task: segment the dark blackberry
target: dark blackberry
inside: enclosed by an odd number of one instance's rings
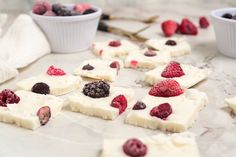
[[[72,16],[72,11],[68,8],[66,6],[59,4],[53,4],[52,6],[52,10],[55,14],[56,13],[57,16]]]
[[[173,46],[177,45],[176,41],[172,40],[167,40],[165,44],[166,45]]]
[[[41,94],[45,94],[45,95],[50,93],[50,88],[46,83],[40,82],[38,83],[37,83],[32,87],[31,91],[35,93]]]
[[[83,87],[83,91],[84,95],[94,98],[98,98],[107,97],[109,95],[110,91],[109,92],[110,88],[110,85],[107,83],[103,81],[96,81],[94,82],[93,82],[85,84],[84,89]]]
[[[236,15],[235,15],[231,18],[234,20],[236,20]]]
[[[85,65],[82,67],[82,70],[89,70],[89,71],[94,69],[94,67],[89,64]]]
[[[226,13],[222,15],[223,18],[232,19],[233,15],[232,17],[232,14],[228,13]]]
[[[132,109],[135,110],[142,110],[146,108],[146,107],[145,103],[141,102],[142,101],[137,101],[135,105],[134,105]]]
[[[84,11],[83,14],[83,15],[88,14],[90,14],[96,12],[94,9],[88,9]]]

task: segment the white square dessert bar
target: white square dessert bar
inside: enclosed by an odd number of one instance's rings
[[[75,75],[79,75],[83,77],[88,77],[88,78],[104,80],[111,81],[115,81],[117,76],[120,69],[121,68],[123,68],[123,64],[121,61],[117,60],[109,60],[93,59],[89,59],[91,60],[86,60],[83,62],[81,64],[74,72]]]
[[[17,126],[29,129],[34,130],[41,126],[39,118],[37,115],[38,110],[42,107],[46,106],[50,107],[51,115],[52,119],[53,118],[59,114],[64,104],[64,100],[51,95],[46,95],[33,93],[28,91],[16,91],[15,94],[20,97],[20,99],[19,103],[15,104],[7,104],[7,107],[0,107],[0,121],[6,123],[16,124]]]
[[[16,85],[18,90],[24,90],[31,91],[33,86],[37,83],[41,82],[45,83],[49,86],[51,95],[61,95],[66,94],[70,92],[75,90],[75,89],[79,88],[80,85],[82,80],[80,76],[74,76],[70,74],[67,73],[67,74],[60,76],[49,75],[46,73],[43,74],[35,76],[19,81]]]
[[[236,114],[236,97],[231,97],[233,98],[227,98],[225,99],[225,103],[231,108],[234,114]]]
[[[136,45],[126,40],[123,40],[117,41],[121,43],[120,44],[119,46],[109,46],[109,43],[113,41],[114,40],[108,40],[110,41],[102,42],[96,42],[93,44],[92,51],[98,56],[102,58],[117,58],[124,59],[131,51],[139,49],[140,48]]]
[[[160,51],[165,50],[170,52],[171,54],[171,56],[180,56],[184,55],[189,54],[191,53],[191,49],[190,45],[185,39],[181,38],[165,38],[161,39],[149,39],[146,43],[146,45],[150,47]],[[165,44],[169,41],[170,44]]]
[[[158,66],[165,64],[169,62],[171,58],[170,53],[167,51],[154,51],[146,49],[142,49],[144,50],[135,50],[138,52],[134,53],[130,53],[126,59],[125,60],[125,67],[136,68],[143,68],[152,69]]]
[[[181,87],[185,88],[189,88],[195,85],[203,80],[207,78],[208,72],[206,69],[201,69],[188,64],[180,64],[180,66],[185,74],[185,75],[178,77],[173,77],[172,79],[176,80],[180,85]],[[149,84],[153,85],[162,81],[166,79],[165,77],[162,77],[162,73],[165,68],[168,64],[162,66],[160,66],[152,70],[145,73],[145,76],[144,81],[148,83]]]
[[[168,135],[162,134],[157,135],[148,137],[138,138],[142,143],[146,145],[147,149],[147,153],[146,153],[145,157],[200,157],[199,151],[195,140],[195,136],[191,133],[187,132],[183,133],[181,133]],[[103,149],[100,157],[128,157],[128,155],[124,154],[123,147],[124,143],[129,139],[106,139],[104,140]]]
[[[159,129],[163,131],[177,132],[181,132],[185,131],[190,127],[191,127],[197,118],[200,110],[207,104],[208,100],[207,96],[206,94],[195,89],[186,89],[184,93],[178,96],[170,97],[157,97],[149,95],[143,98],[142,102],[146,104],[146,108],[142,110],[131,110],[126,119],[126,123],[146,128],[155,129]],[[150,111],[155,107],[164,103],[169,103],[172,109],[172,114],[171,114],[164,120],[150,115]]]
[[[87,115],[92,116],[98,117],[103,119],[112,120],[119,116],[119,109],[111,106],[111,103],[114,98],[119,95],[123,95],[126,97],[128,104],[127,108],[131,107],[128,105],[130,105],[134,98],[134,93],[132,89],[120,87],[111,86],[110,91],[110,93],[108,97],[100,98],[92,98],[88,96],[84,95],[82,91],[77,93],[76,93],[68,98],[70,107],[73,112],[79,112]]]

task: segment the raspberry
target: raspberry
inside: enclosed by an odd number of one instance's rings
[[[188,35],[197,35],[198,33],[197,27],[189,20],[187,18],[183,18],[185,19],[182,19],[182,21],[179,27],[179,29],[180,33]]]
[[[124,143],[123,148],[123,150],[125,154],[131,157],[142,157],[146,155],[147,153],[147,147],[144,143],[143,145],[143,142],[138,139],[134,138],[128,140]]]
[[[232,17],[232,14],[228,13],[226,13],[222,15],[223,18],[232,19],[233,15]]]
[[[108,45],[112,47],[117,47],[121,46],[121,42],[119,41],[110,41]]]
[[[111,106],[119,109],[119,114],[123,113],[126,109],[127,107],[127,100],[125,96],[123,95],[119,95],[117,96],[112,100],[111,105]]]
[[[164,120],[172,113],[172,109],[169,103],[165,103],[161,104],[151,109],[153,110],[150,111],[150,115],[153,116],[157,117]]]
[[[50,107],[46,106],[41,107],[38,111],[37,114],[37,115],[39,119],[41,125],[45,125],[49,120],[51,116],[51,112]]]
[[[200,17],[199,22],[201,28],[207,28],[209,25],[209,23],[206,17]]]
[[[111,68],[115,68],[120,69],[120,63],[117,61],[113,61],[110,65]]]
[[[178,26],[176,22],[171,20],[166,20],[168,21],[164,21],[161,26],[162,28],[162,30],[165,36],[168,37],[169,37],[176,33],[176,32],[178,28]]]
[[[153,50],[149,50],[145,52],[144,55],[148,57],[152,57],[157,55],[156,52],[152,51]]]
[[[142,101],[137,101],[135,105],[134,105],[132,109],[135,110],[142,110],[146,108],[146,107],[145,103],[141,102]]]
[[[134,60],[132,60],[130,61],[131,67],[131,68],[135,68],[133,69],[137,68],[138,64],[138,61]]]
[[[167,79],[165,80],[160,82],[155,85],[150,89],[149,94],[150,95],[158,97],[171,97],[180,95],[184,93],[184,91],[180,86],[178,82],[172,79]]]
[[[92,9],[92,6],[90,4],[82,3],[81,4],[77,4],[74,6],[74,10],[81,13],[82,15],[86,10],[91,9]]]
[[[89,64],[85,65],[82,67],[82,70],[88,70],[89,71],[94,69],[94,67]]]
[[[11,104],[18,103],[20,101],[20,97],[17,96],[14,92],[9,89],[4,89],[0,94],[0,106],[3,107],[7,107],[7,104]]]
[[[49,16],[56,16],[56,14],[52,11],[48,11],[42,15]]]
[[[94,98],[98,98],[107,97],[109,95],[110,91],[109,92],[110,88],[110,85],[107,83],[103,81],[96,81],[94,82],[93,82],[85,84],[84,89],[83,87],[83,91],[84,95]]]
[[[184,73],[183,70],[178,62],[172,61],[165,67],[165,68],[162,73],[161,76],[167,78],[181,77],[182,76],[186,74]]]
[[[45,14],[46,12],[51,10],[51,4],[47,1],[49,0],[37,0],[34,5],[32,9],[33,11],[33,13],[41,15]]]
[[[45,95],[50,93],[50,88],[46,83],[40,82],[38,83],[37,83],[32,87],[31,91],[35,93],[41,94],[45,94]]]
[[[49,75],[58,76],[62,76],[67,74],[62,70],[62,69],[54,67],[55,66],[50,66],[47,71],[47,74]]]
[[[177,45],[176,41],[172,40],[167,40],[165,44],[166,45],[170,46],[174,46]]]

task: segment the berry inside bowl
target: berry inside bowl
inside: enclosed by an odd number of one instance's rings
[[[213,23],[216,39],[217,46],[220,52],[225,55],[231,57],[236,58],[236,15],[236,8],[224,8],[222,9],[218,9],[211,12],[212,23]]]
[[[43,31],[47,37],[49,42],[51,46],[52,52],[59,53],[73,53],[83,51],[89,49],[92,44],[94,37],[96,33],[99,20],[102,13],[101,9],[95,6],[91,6],[89,9],[85,9],[74,4],[60,4],[60,6],[63,6],[62,9],[55,10],[55,6],[51,5],[51,7],[46,6],[44,11],[35,9],[35,5],[33,8],[34,10],[30,12],[32,17]],[[45,5],[44,3],[40,5]]]

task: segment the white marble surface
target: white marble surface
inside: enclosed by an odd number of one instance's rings
[[[123,114],[114,121],[108,121],[82,115],[78,113],[72,113],[66,107],[59,116],[47,125],[35,131],[31,131],[19,128],[12,125],[4,124],[0,123],[0,133],[1,137],[0,148],[0,156],[5,157],[9,156],[14,157],[24,156],[25,157],[37,157],[42,156],[47,157],[51,156],[68,157],[98,157],[103,138],[113,138],[156,135],[160,132],[127,125],[123,123],[124,118],[127,114],[127,112]],[[197,141],[202,157],[234,157],[236,153],[236,121],[235,116],[231,115],[224,103],[224,98],[236,95],[236,72],[234,69],[236,66],[236,60],[222,56],[216,48],[214,34],[212,26],[206,30],[200,30],[199,35],[186,37],[191,44],[193,49],[193,53],[187,56],[176,58],[175,59],[184,63],[190,63],[199,67],[209,68],[212,72],[207,80],[194,87],[207,93],[209,100],[208,106],[201,111],[199,117],[194,126],[189,130],[197,134]],[[202,5],[198,6],[185,4],[181,5],[170,5],[166,6],[162,5],[151,6],[147,7],[141,6],[137,8],[125,7],[111,7],[106,10],[122,16],[135,16],[139,17],[157,14],[161,16],[160,21],[170,18],[178,20],[183,17],[187,17],[193,20],[197,23],[197,20],[200,15],[209,15],[210,10],[228,5],[223,4]],[[89,58],[96,57],[89,51],[79,53],[66,55],[62,54],[53,54],[45,56],[36,62],[21,70],[18,77],[1,85],[0,89],[7,88],[15,88],[14,83],[22,79],[45,71],[48,66],[52,64],[62,67],[67,71],[71,72],[84,60]],[[116,84],[127,87],[133,87],[136,93],[137,98],[140,99],[150,88],[139,83],[143,78],[143,72],[126,69],[121,71]],[[136,30],[144,25],[131,22],[118,21],[109,23],[130,30]],[[160,27],[158,23],[141,34],[146,37],[160,37]],[[120,37],[105,33],[98,32],[95,41],[100,41],[112,38],[120,39]]]

